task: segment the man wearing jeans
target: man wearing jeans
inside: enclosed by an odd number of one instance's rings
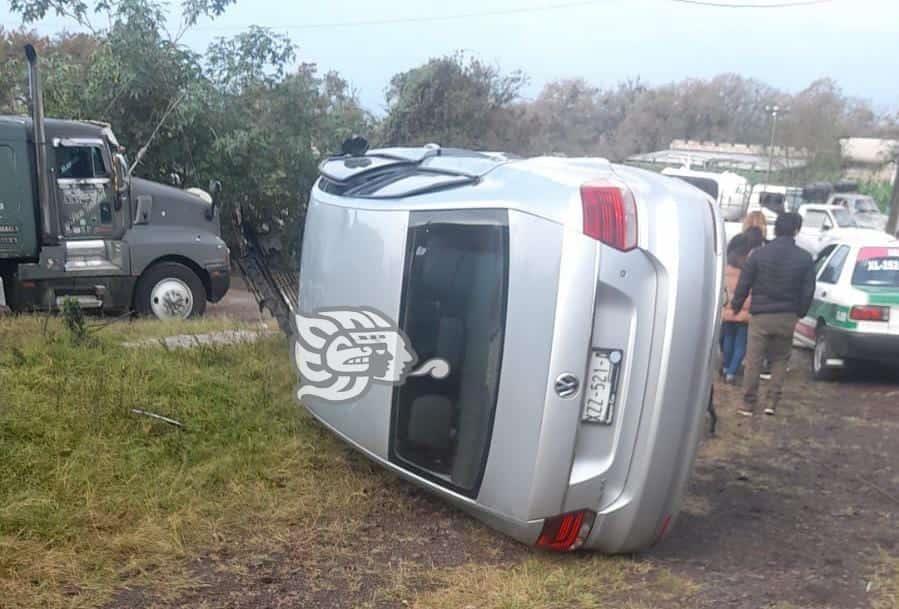
[[[807,252],[795,245],[795,237],[802,225],[802,218],[796,213],[784,213],[779,215],[775,224],[775,240],[751,254],[744,266],[731,305],[733,311],[738,312],[751,291],[749,335],[745,368],[743,405],[738,412],[746,416],[753,416],[758,402],[759,376],[763,359],[767,358],[771,369],[771,377],[766,414],[773,415],[780,399],[792,346],[792,337],[796,322],[807,313],[814,295],[815,275],[813,260]]]

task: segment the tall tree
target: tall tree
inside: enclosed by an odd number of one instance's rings
[[[433,142],[446,146],[463,146],[477,148],[494,148],[505,141],[504,134],[515,117],[515,102],[526,79],[520,71],[505,75],[496,68],[473,58],[466,58],[462,53],[431,60],[424,65],[396,75],[391,80],[387,91],[388,113],[383,125],[382,138],[386,144],[418,145]]]

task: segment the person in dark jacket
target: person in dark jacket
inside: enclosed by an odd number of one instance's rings
[[[739,412],[747,416],[753,416],[758,400],[759,374],[763,359],[767,358],[771,368],[771,379],[766,414],[773,415],[780,400],[792,346],[792,337],[796,322],[808,312],[814,295],[815,277],[813,260],[807,252],[795,245],[795,237],[802,225],[802,218],[796,213],[784,213],[778,217],[775,226],[775,240],[753,252],[744,265],[730,306],[734,312],[739,312],[751,291],[752,295],[747,356],[745,365],[743,405]]]

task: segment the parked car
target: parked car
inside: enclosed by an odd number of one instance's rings
[[[796,239],[796,243],[815,256],[827,245],[837,242],[844,236],[847,229],[854,229],[858,228],[854,218],[850,212],[842,207],[832,205],[816,204],[807,204],[800,206],[799,213],[803,219],[802,228]]]
[[[845,209],[851,214],[856,225],[863,228],[871,228],[882,231],[886,228],[887,220],[887,215],[881,212],[879,207],[872,197],[858,193],[835,193],[829,197],[827,204]]]
[[[884,233],[862,230],[851,233],[850,239],[841,239],[824,247],[816,258],[817,280],[814,301],[808,315],[797,323],[794,336],[795,345],[814,349],[813,370],[815,378],[822,380],[832,380],[852,362],[858,360],[899,360],[899,241]]]
[[[749,181],[738,174],[730,172],[719,173],[693,170],[688,167],[673,168],[669,167],[662,171],[663,175],[678,178],[698,188],[712,197],[717,203],[725,220],[734,221],[741,219],[746,213],[746,209],[751,189]]]
[[[565,551],[582,547],[617,553],[647,548],[666,534],[680,508],[710,397],[713,350],[722,300],[723,232],[719,210],[710,197],[687,184],[653,173],[596,159],[512,159],[503,155],[430,147],[351,152],[324,161],[310,197],[302,249],[295,357],[301,376],[299,399],[320,422],[374,461],[447,500],[517,540],[547,549]]]

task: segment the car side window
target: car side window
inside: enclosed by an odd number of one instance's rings
[[[819,210],[807,210],[803,218],[803,228],[818,230],[820,230],[822,226],[827,219],[827,215],[826,212]]]
[[[815,259],[815,273],[816,277],[820,276],[820,272],[823,267],[827,261],[830,255],[836,247],[836,244],[826,246],[820,251]]]
[[[843,245],[838,249],[830,259],[819,276],[818,281],[831,284],[836,284],[839,280],[842,270],[848,256],[849,250],[848,246]]]
[[[58,179],[83,179],[108,177],[108,171],[105,165],[100,148],[96,146],[61,146],[56,149]]]

